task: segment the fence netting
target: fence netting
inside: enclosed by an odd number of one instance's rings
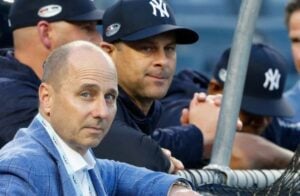
[[[197,191],[203,195],[218,195],[222,196],[226,195],[245,196],[251,195],[260,196],[300,196],[300,146],[299,144],[291,161],[288,166],[285,170],[233,170],[225,175],[221,172],[213,171],[204,169],[200,170],[183,170],[177,174],[191,181],[194,185]]]

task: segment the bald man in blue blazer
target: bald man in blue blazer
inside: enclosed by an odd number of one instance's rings
[[[35,117],[29,127],[19,130],[14,139],[3,147],[0,151],[0,195],[38,195],[42,196],[51,195],[92,195],[172,195],[180,193],[197,194],[188,187],[189,183],[178,176],[152,171],[122,163],[106,160],[95,159],[91,149],[99,144],[109,129],[116,112],[116,100],[118,93],[117,76],[114,64],[108,55],[96,45],[83,41],[75,41],[58,48],[49,56],[44,65],[44,71],[42,83],[39,88],[39,112]]]

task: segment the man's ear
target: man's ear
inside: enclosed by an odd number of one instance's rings
[[[50,33],[51,35],[51,26],[47,21],[43,21],[43,20],[38,22],[37,27],[38,32],[41,42],[47,49],[51,49],[52,45],[51,44],[51,38]]]
[[[111,56],[112,56],[115,49],[115,46],[114,45],[104,41],[103,40],[100,44],[100,47]]]
[[[210,94],[222,94],[223,90],[223,87],[224,85],[220,83],[215,79],[211,79],[208,86],[207,93]]]
[[[40,108],[47,116],[50,115],[52,105],[52,101],[53,97],[52,98],[53,92],[53,87],[52,89],[51,85],[45,83],[41,83],[40,87],[39,88],[39,96]]]

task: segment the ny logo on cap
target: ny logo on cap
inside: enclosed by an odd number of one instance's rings
[[[280,74],[277,68],[276,70],[275,68],[274,72],[270,67],[266,73],[265,71],[265,80],[263,86],[265,88],[269,90],[270,91],[276,90],[279,89],[279,84],[281,75]]]
[[[152,6],[153,10],[153,13],[151,13],[155,16],[157,16],[157,9],[160,13],[160,16],[163,17],[169,17],[169,14],[167,10],[166,3],[163,2],[163,0],[152,0],[148,3]]]

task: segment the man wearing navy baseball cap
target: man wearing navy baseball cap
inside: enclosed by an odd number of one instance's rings
[[[266,153],[270,157],[277,157],[277,161],[272,162],[268,165],[271,169],[277,167],[278,163],[284,167],[290,160],[287,149],[291,152],[295,151],[300,141],[300,133],[298,129],[284,127],[278,122],[278,117],[289,117],[294,114],[294,110],[283,95],[287,74],[287,63],[283,56],[275,49],[265,44],[253,44],[251,50],[245,82],[243,96],[241,104],[241,108],[239,116],[243,123],[243,128],[240,130],[243,132],[260,135],[283,148]],[[223,91],[224,83],[227,77],[227,68],[229,59],[230,49],[229,47],[223,54],[216,66],[208,86],[208,94],[220,93]],[[285,148],[285,152],[281,151]]]
[[[196,32],[176,24],[173,12],[165,0],[120,0],[105,11],[103,18],[103,38],[107,43],[101,43],[102,47],[111,55],[117,67],[119,87],[118,108],[117,114],[110,131],[96,150],[103,157],[121,160],[129,163],[141,161],[141,158],[134,154],[134,149],[139,149],[143,139],[138,140],[129,146],[128,141],[132,133],[148,135],[162,147],[169,149],[174,156],[182,161],[186,168],[203,166],[203,159],[209,159],[214,138],[219,111],[213,101],[204,101],[205,95],[195,94],[194,98],[189,102],[189,111],[185,110],[183,124],[185,125],[161,128],[157,124],[163,111],[159,99],[165,96],[172,80],[176,65],[176,44],[188,44],[196,42],[198,38]],[[239,160],[239,168],[246,168],[261,167],[263,163],[259,161],[262,157],[257,154],[250,153],[245,141],[256,146],[271,148],[275,145],[260,145],[263,139],[258,136],[237,132],[233,149],[233,156]],[[175,121],[172,117],[168,121]],[[269,162],[274,161],[269,158]]]
[[[292,115],[292,109],[282,96],[286,78],[286,63],[282,55],[273,48],[264,44],[252,44],[251,51],[241,107],[241,113],[240,118],[243,123],[242,129],[236,134],[232,158],[230,164],[231,168],[247,169],[251,168],[256,169],[261,168],[285,168],[288,164],[299,141],[299,130],[282,128],[275,117]],[[227,75],[227,66],[229,59],[230,47],[223,54],[216,66],[211,81],[199,71],[187,69],[180,72],[176,75],[167,94],[161,101],[165,110],[160,119],[159,126],[164,127],[180,125],[180,113],[182,109],[187,107],[195,92],[208,92],[208,94],[215,94],[222,93],[224,85]],[[248,165],[241,164],[242,159],[236,156],[234,150],[242,149],[242,153],[248,158]],[[243,151],[246,146],[250,151]],[[257,151],[261,153],[251,153]],[[241,136],[244,137],[242,141]]]
[[[273,117],[287,117],[293,115],[293,110],[288,102],[283,96],[284,88],[287,76],[287,64],[283,56],[273,48],[264,44],[254,44],[251,49],[244,89],[241,105],[241,110],[240,117],[243,123],[242,131],[261,135],[263,132],[271,122]],[[227,74],[227,67],[229,59],[230,49],[227,49],[223,54],[221,58],[215,67],[213,77],[210,81],[208,88],[208,94],[222,93]]]
[[[170,150],[173,156],[181,160],[186,168],[192,168],[201,167],[204,159],[209,158],[219,113],[219,107],[214,102],[205,99],[206,95],[196,93],[190,104],[189,117],[189,122],[188,124],[161,129],[157,124],[159,120],[163,109],[158,99],[164,97],[173,78],[176,66],[176,48],[177,44],[189,44],[194,43],[198,40],[198,36],[196,32],[188,28],[177,25],[172,10],[165,0],[121,0],[106,10],[103,17],[103,38],[105,42],[100,45],[110,54],[116,64],[118,75],[119,88],[118,107],[117,114],[110,131],[99,146],[95,150],[103,157],[125,161],[133,164],[142,160],[140,156],[135,155],[135,149],[139,149],[144,137],[149,136],[162,147]],[[128,141],[133,133],[142,135],[141,139],[132,144],[128,145]],[[181,168],[175,161],[175,170]]]
[[[243,127],[240,131],[244,132],[261,135],[276,144],[291,151],[295,151],[300,141],[300,133],[297,128],[289,127],[285,127],[280,124],[278,117],[289,117],[294,114],[294,110],[286,98],[283,94],[287,75],[287,63],[283,56],[275,49],[265,44],[253,44],[251,50],[248,66],[240,112],[240,118],[243,123]],[[223,54],[216,66],[212,77],[208,86],[208,93],[222,93],[227,74],[227,67],[229,59],[230,49],[227,49]],[[285,162],[289,161],[288,157]]]
[[[38,109],[38,98],[37,93],[43,71],[43,63],[47,56],[51,52],[56,48],[66,43],[76,40],[86,40],[99,45],[102,40],[101,35],[97,32],[96,25],[102,22],[103,11],[96,8],[93,1],[87,0],[15,0],[10,9],[9,16],[9,23],[10,27],[13,32],[13,49],[2,49],[0,52],[0,104],[2,105],[0,109],[0,139],[6,142],[11,140],[19,128],[27,127],[37,113]]]

